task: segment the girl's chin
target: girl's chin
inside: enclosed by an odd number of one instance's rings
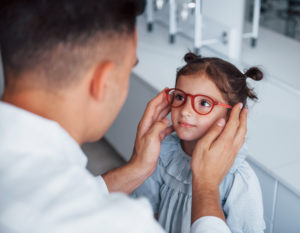
[[[191,132],[183,132],[179,130],[180,131],[176,131],[177,134],[180,139],[186,141],[194,141],[199,139],[200,137],[201,139],[202,134],[198,134],[200,133],[196,134]]]

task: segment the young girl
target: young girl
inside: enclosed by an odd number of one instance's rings
[[[176,83],[175,87],[166,91],[166,97],[171,107],[171,119],[176,133],[166,137],[162,144],[158,165],[152,176],[145,181],[143,185],[133,192],[132,196],[139,197],[144,196],[149,199],[160,224],[170,233],[190,233],[191,217],[192,184],[191,157],[196,143],[207,131],[214,122],[221,118],[228,118],[231,107],[240,101],[246,106],[247,98],[258,99],[247,85],[246,79],[262,80],[263,76],[262,72],[256,67],[250,68],[244,75],[233,65],[219,58],[203,58],[192,53],[187,53],[184,58],[187,64],[177,71]],[[227,224],[233,233],[262,233],[265,228],[262,200],[260,186],[256,175],[245,160],[248,151],[243,146],[238,154],[232,167],[219,187],[221,205],[223,209]]]

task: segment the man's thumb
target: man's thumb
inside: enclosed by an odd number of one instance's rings
[[[163,120],[155,122],[152,126],[150,131],[149,133],[153,136],[159,136],[161,132],[167,128],[169,124],[169,120],[166,118],[163,119]]]
[[[204,143],[210,147],[210,146],[216,139],[219,136],[223,129],[226,123],[224,118],[221,118],[213,124],[207,132],[202,138],[200,141],[204,142]]]

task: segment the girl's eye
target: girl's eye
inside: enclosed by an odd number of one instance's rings
[[[176,94],[175,97],[176,100],[183,101],[184,100],[184,96],[181,94]]]
[[[200,102],[200,105],[204,107],[210,107],[211,106],[210,102],[204,99],[203,98]]]

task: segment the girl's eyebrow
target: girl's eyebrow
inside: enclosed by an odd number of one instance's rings
[[[214,96],[206,94],[201,94],[207,96],[211,98],[215,101],[219,103],[223,103],[225,101],[220,101],[219,99]]]

